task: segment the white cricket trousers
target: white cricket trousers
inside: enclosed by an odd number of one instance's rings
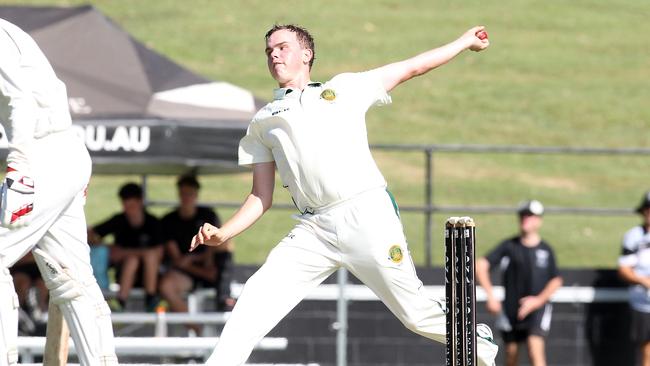
[[[43,250],[56,262],[67,271],[71,278],[73,286],[80,286],[79,290],[85,294],[76,300],[61,305],[77,348],[84,348],[81,352],[95,355],[99,353],[95,344],[98,340],[98,313],[105,303],[101,291],[94,280],[87,241],[87,227],[84,213],[85,191],[91,175],[91,160],[83,141],[70,129],[65,131],[53,133],[37,140],[28,158],[35,187],[34,208],[30,225],[11,230],[0,226],[0,268],[3,272],[5,281],[0,284],[0,299],[14,299],[13,309],[8,308],[6,301],[0,316],[0,355],[15,352],[15,344],[17,332],[17,324],[13,324],[17,316],[17,303],[11,279],[6,277],[9,268],[28,252],[37,247]],[[0,357],[0,365],[12,364],[11,358]],[[94,359],[83,364],[100,364],[99,359]],[[80,307],[87,311],[68,310]]]
[[[300,216],[300,221],[288,235],[272,250],[263,266],[248,280],[222,333],[219,342],[206,364],[222,366],[236,366],[244,364],[256,344],[292,309],[313,289],[341,266],[347,269],[371,289],[406,327],[416,333],[444,344],[446,336],[444,301],[437,301],[428,296],[416,274],[412,259],[409,253],[402,226],[390,196],[385,189],[376,189],[361,194],[351,199],[311,215]],[[479,364],[492,366],[497,346],[479,338],[478,353],[487,361]]]
[[[91,173],[91,160],[83,142],[70,130],[54,133],[38,140],[28,158],[35,187],[34,208],[30,225],[11,230],[0,226],[0,258],[4,267],[10,267],[27,253],[37,246],[45,251],[62,265],[76,273],[93,275],[89,257],[89,247],[87,243],[87,230],[84,212],[85,192]]]

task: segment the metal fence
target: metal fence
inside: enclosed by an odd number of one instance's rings
[[[553,155],[596,156],[650,156],[650,148],[611,148],[550,146],[546,147],[514,145],[477,145],[455,144],[375,144],[370,147],[375,150],[407,152],[419,152],[424,154],[425,181],[424,186],[424,203],[419,206],[400,206],[400,210],[404,212],[421,212],[425,218],[424,232],[425,262],[426,266],[432,266],[432,252],[433,214],[438,213],[444,213],[463,212],[469,214],[513,214],[517,208],[510,206],[448,206],[436,204],[434,194],[434,157],[440,154],[508,154]],[[552,214],[599,215],[624,215],[633,214],[633,210],[629,208],[573,207],[545,207],[545,213]],[[223,207],[239,207],[242,202],[203,202],[207,205]],[[174,206],[177,202],[147,200],[147,205],[157,205]],[[282,209],[295,210],[295,205],[279,203],[272,206],[276,209]],[[143,175],[143,186],[146,192],[147,178]]]

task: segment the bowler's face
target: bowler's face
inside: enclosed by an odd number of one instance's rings
[[[295,33],[289,30],[282,29],[275,32],[270,36],[267,42],[265,51],[267,58],[267,65],[271,75],[281,86],[295,79],[305,68],[309,68],[308,64],[311,50],[303,49],[298,41]]]

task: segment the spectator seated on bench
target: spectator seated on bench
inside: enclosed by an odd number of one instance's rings
[[[124,212],[115,215],[109,219],[88,229],[88,239],[91,244],[97,245],[102,243],[102,238],[110,234],[114,235],[114,243],[110,248],[110,263],[116,267],[120,287],[117,297],[117,303],[111,302],[113,310],[119,311],[124,308],[131,289],[137,282],[138,269],[141,269],[141,279],[146,295],[145,303],[147,311],[154,311],[159,301],[157,291],[159,270],[163,252],[162,228],[159,220],[146,211],[144,205],[142,188],[134,183],[128,183],[120,188],[119,194]]]
[[[216,299],[215,308],[219,311],[230,311],[235,302],[230,293],[230,287],[232,268],[232,256],[233,246],[232,241],[218,247],[212,247],[202,246],[193,252],[189,252],[190,243],[192,238],[205,222],[220,226],[219,216],[211,209],[197,205],[200,184],[195,176],[185,175],[179,178],[177,184],[179,199],[179,206],[162,219],[165,241],[165,259],[169,270],[163,275],[160,285],[160,292],[162,296],[169,304],[171,312],[188,312],[188,307],[185,297],[187,293],[199,287],[210,287],[216,289]]]

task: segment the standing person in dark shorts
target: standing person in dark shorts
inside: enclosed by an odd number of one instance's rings
[[[647,192],[636,210],[642,217],[642,222],[626,232],[622,244],[622,253],[618,261],[618,271],[621,278],[630,284],[629,293],[629,300],[632,311],[632,339],[639,345],[642,359],[641,365],[650,366],[650,232],[650,192]]]
[[[563,283],[558,271],[553,250],[540,236],[539,231],[543,222],[544,207],[539,201],[533,200],[522,203],[518,209],[520,234],[502,242],[486,256],[477,260],[476,273],[478,282],[487,293],[487,309],[492,313],[500,316],[497,326],[501,330],[505,344],[507,366],[517,365],[519,343],[526,342],[531,364],[535,366],[545,366],[545,339],[550,328],[552,307],[549,301],[552,295]],[[503,272],[503,282],[505,289],[505,300],[503,305],[495,296],[489,273],[493,268],[501,268]]]
[[[147,311],[154,311],[159,300],[157,294],[159,270],[163,252],[163,242],[162,227],[159,220],[145,210],[142,189],[137,183],[127,183],[120,188],[119,194],[124,212],[115,215],[109,219],[89,229],[89,241],[94,244],[101,243],[102,238],[110,234],[114,235],[114,245],[111,246],[110,257],[111,264],[119,267],[119,280],[120,287],[117,297],[119,304],[115,305],[117,311],[124,309],[127,300],[131,289],[140,282],[145,288],[145,305]],[[141,281],[137,280],[138,273],[142,273]]]
[[[198,285],[205,287],[214,287],[216,291],[216,300],[215,307],[217,311],[230,311],[234,305],[234,300],[231,296],[230,290],[233,256],[233,244],[231,240],[219,247],[210,247],[204,246],[190,253],[189,251],[192,238],[202,225],[206,221],[220,228],[221,223],[217,214],[210,208],[197,205],[200,184],[194,175],[185,175],[178,178],[177,185],[179,200],[179,207],[166,215],[162,220],[165,236],[165,253],[170,269],[161,280],[160,289],[162,297],[169,302],[170,309],[175,312],[187,312],[188,308],[184,296]]]

